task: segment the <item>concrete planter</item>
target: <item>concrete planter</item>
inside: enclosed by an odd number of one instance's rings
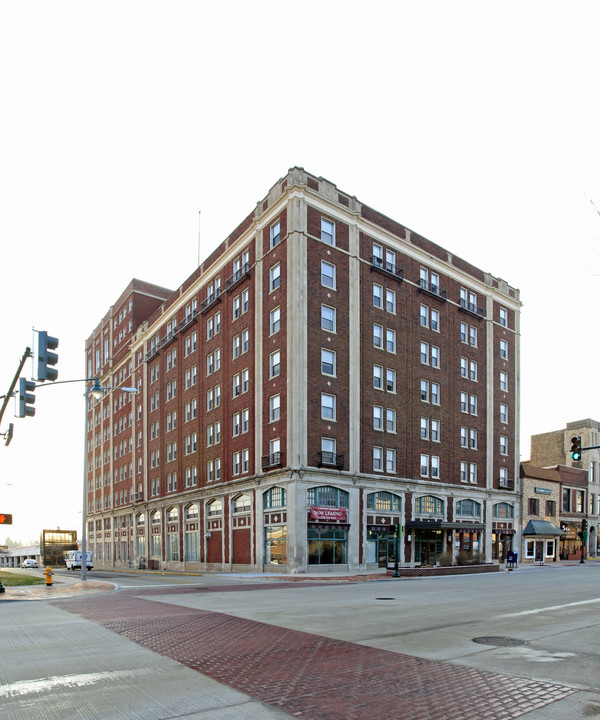
[[[501,568],[499,564],[491,564],[475,565],[449,566],[429,567],[401,567],[398,571],[400,577],[420,577],[441,576],[498,572]],[[393,576],[395,570],[387,569],[387,576]]]

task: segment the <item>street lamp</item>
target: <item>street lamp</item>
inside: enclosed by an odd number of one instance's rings
[[[90,395],[97,400],[103,398],[105,393],[114,390],[133,394],[137,392],[137,388],[131,387],[109,387],[100,385],[97,376],[92,386],[87,388],[85,392],[84,436],[83,478],[82,528],[81,551],[81,580],[86,582],[87,576],[87,505],[88,501],[87,484],[87,440],[88,430],[87,426],[88,406],[89,397]]]

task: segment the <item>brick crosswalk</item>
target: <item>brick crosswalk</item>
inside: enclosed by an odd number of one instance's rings
[[[514,677],[396,653],[258,622],[221,613],[182,607],[159,601],[161,595],[204,592],[196,588],[170,590],[128,590],[113,594],[60,601],[60,608],[89,619],[126,638],[293,716],[307,720],[355,720],[403,717],[420,720],[510,720],[572,694],[575,690],[558,684]],[[157,596],[154,601],[141,596]]]

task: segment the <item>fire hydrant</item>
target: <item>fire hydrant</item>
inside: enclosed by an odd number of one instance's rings
[[[52,581],[53,571],[51,567],[47,566],[45,569],[44,573],[46,578],[46,585],[47,587],[52,586]]]

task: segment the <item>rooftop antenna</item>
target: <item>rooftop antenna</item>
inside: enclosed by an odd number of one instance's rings
[[[200,263],[200,258],[201,238],[200,227],[201,211],[199,211],[198,214],[198,260],[197,264],[199,267]]]

